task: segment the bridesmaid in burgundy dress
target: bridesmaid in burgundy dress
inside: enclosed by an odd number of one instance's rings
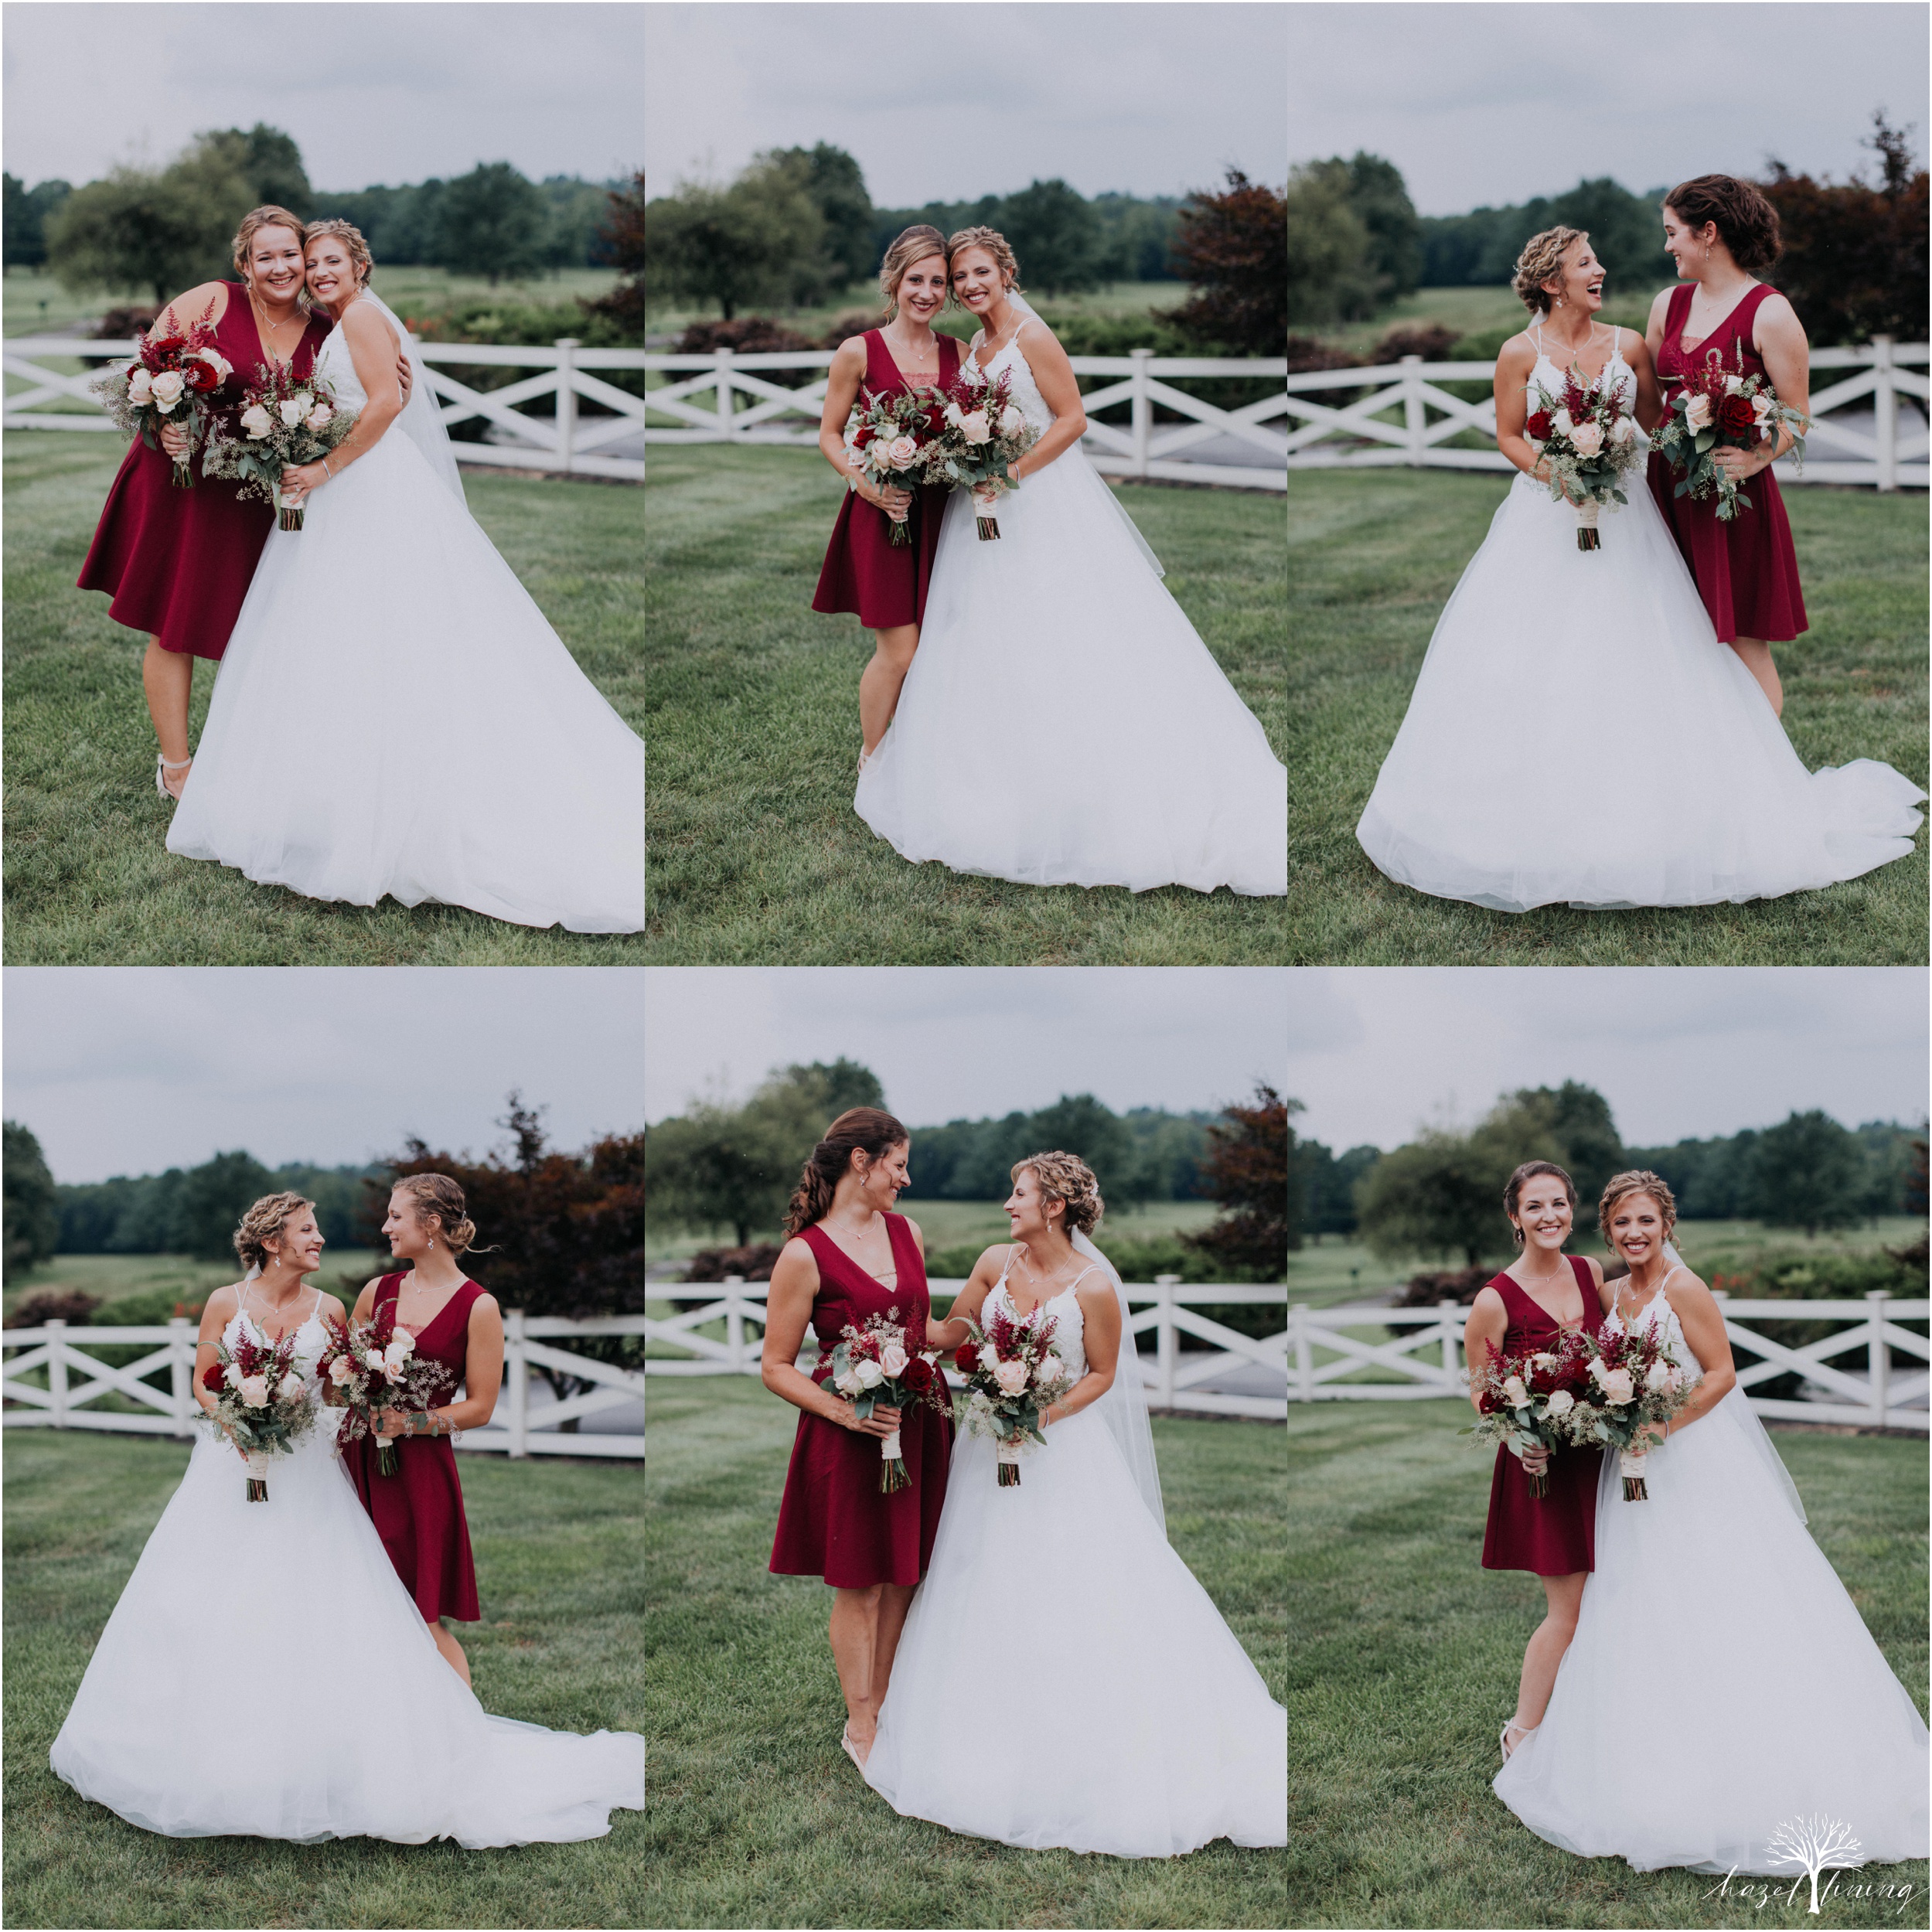
[[[1593,1566],[1595,1505],[1602,1456],[1596,1450],[1567,1450],[1518,1458],[1504,1445],[1497,1451],[1482,1560],[1485,1569],[1529,1570],[1540,1577],[1546,1594],[1546,1614],[1525,1648],[1516,1711],[1501,1734],[1505,1760],[1521,1737],[1541,1723],[1563,1654],[1574,1634],[1585,1582]],[[1604,1309],[1603,1270],[1594,1259],[1564,1255],[1576,1208],[1574,1184],[1563,1168],[1533,1160],[1517,1168],[1508,1184],[1504,1203],[1521,1256],[1478,1293],[1465,1327],[1465,1357],[1473,1368],[1496,1354],[1511,1354],[1550,1343],[1561,1331],[1597,1328]],[[1541,1499],[1532,1495],[1528,1474],[1547,1469],[1549,1489]]]
[[[395,1438],[400,1468],[393,1477],[380,1473],[377,1443],[364,1437],[348,1460],[358,1493],[445,1661],[469,1684],[470,1671],[462,1645],[440,1619],[475,1621],[481,1617],[462,1496],[451,1436],[489,1423],[494,1412],[503,1370],[503,1327],[497,1303],[460,1269],[455,1259],[474,1242],[476,1229],[465,1215],[462,1190],[446,1176],[424,1173],[404,1177],[393,1190],[383,1230],[394,1256],[413,1263],[410,1271],[393,1273],[367,1283],[356,1302],[353,1319],[365,1322],[385,1304],[395,1304],[397,1325],[414,1336],[417,1358],[434,1360],[446,1369],[449,1399],[424,1412],[384,1411],[384,1435]]]
[[[1767,377],[1782,404],[1809,414],[1808,341],[1788,299],[1753,276],[1775,261],[1781,248],[1777,213],[1753,184],[1726,175],[1705,175],[1675,188],[1663,206],[1666,250],[1678,263],[1678,286],[1658,293],[1651,308],[1646,335],[1666,403],[1688,373],[1716,354],[1728,372]],[[1695,499],[1674,496],[1676,478],[1660,456],[1651,458],[1649,485],[1695,579],[1719,639],[1735,649],[1781,716],[1783,692],[1770,645],[1798,636],[1808,628],[1790,526],[1771,463],[1792,444],[1791,431],[1781,428],[1777,442],[1750,451],[1726,447],[1712,458],[1743,486],[1752,503],[1728,523],[1717,519],[1716,496]]]
[[[923,1403],[911,1412],[881,1407],[865,1422],[828,1384],[830,1353],[843,1328],[895,1310],[912,1348],[956,1348],[968,1337],[966,1322],[932,1320],[918,1228],[888,1210],[908,1180],[908,1134],[894,1118],[877,1109],[860,1107],[838,1116],[806,1162],[788,1216],[789,1239],[772,1274],[761,1371],[765,1385],[802,1410],[768,1567],[774,1574],[820,1576],[835,1591],[829,1636],[849,1716],[841,1745],[860,1767],[872,1745],[898,1641],[914,1591],[928,1568],[946,1491],[952,1436],[948,1418]],[[880,1492],[881,1440],[898,1429],[910,1486],[889,1495]],[[796,1366],[809,1320],[821,1355],[809,1378]]]
[[[921,224],[905,230],[887,252],[879,274],[888,324],[840,344],[831,367],[818,443],[824,455],[850,487],[842,503],[811,607],[822,614],[854,613],[875,633],[875,654],[860,680],[861,768],[884,734],[917,646],[949,489],[939,485],[881,490],[849,468],[843,440],[847,421],[861,393],[942,389],[959,373],[962,349],[955,336],[935,334],[931,324],[950,298],[945,241],[937,229]],[[909,523],[911,543],[893,544],[891,525]]]

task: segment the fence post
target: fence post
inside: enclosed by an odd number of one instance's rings
[[[1442,1366],[1446,1380],[1454,1385],[1459,1382],[1460,1366],[1458,1346],[1453,1316],[1460,1310],[1460,1304],[1453,1299],[1443,1298],[1438,1303]]]
[[[1896,394],[1893,377],[1893,339],[1889,335],[1875,335],[1871,342],[1875,379],[1874,395],[1877,451],[1877,488],[1881,492],[1897,490]]]
[[[1174,1290],[1181,1279],[1177,1274],[1157,1274],[1154,1283],[1157,1293],[1158,1325],[1157,1329],[1158,1406],[1171,1410],[1174,1402],[1177,1334],[1173,1319],[1176,1305]]]
[[[1310,1304],[1298,1302],[1291,1309],[1291,1324],[1295,1351],[1298,1401],[1311,1402],[1314,1398],[1314,1367],[1307,1318]]]
[[[1869,1291],[1866,1297],[1869,1305],[1868,1368],[1873,1423],[1878,1426],[1886,1426],[1889,1402],[1889,1344],[1883,1332],[1889,1293],[1883,1290]]]
[[[526,1352],[525,1311],[519,1307],[505,1310],[506,1357],[509,1375],[509,1406],[508,1454],[510,1459],[523,1459],[528,1455],[528,1360]]]
[[[43,1324],[47,1334],[49,1352],[48,1368],[52,1426],[58,1429],[66,1426],[67,1404],[67,1371],[65,1334],[68,1325],[64,1319],[54,1318]]]
[[[728,1367],[732,1373],[745,1373],[745,1335],[741,1293],[746,1277],[728,1275],[723,1279],[727,1298],[726,1320]]]
[[[179,1438],[192,1435],[192,1417],[195,1406],[193,1398],[192,1371],[193,1354],[190,1322],[184,1317],[171,1317],[168,1324],[170,1332],[170,1390],[175,1426],[172,1433]]]
[[[1425,462],[1426,421],[1425,403],[1422,391],[1423,359],[1419,356],[1409,355],[1399,359],[1402,372],[1402,394],[1408,444],[1408,458],[1410,465],[1420,466]]]
[[[578,339],[555,339],[554,346],[558,355],[558,383],[557,393],[556,431],[559,466],[566,474],[573,469],[574,438],[577,425],[577,394],[574,387],[574,351],[581,345]]]
[[[731,365],[733,352],[727,347],[715,351],[716,397],[720,438],[728,442],[732,440],[733,407]]]
[[[1137,348],[1130,352],[1133,363],[1132,376],[1131,424],[1133,474],[1143,478],[1147,475],[1152,426],[1152,404],[1149,386],[1151,380],[1150,366],[1155,353],[1151,348]]]

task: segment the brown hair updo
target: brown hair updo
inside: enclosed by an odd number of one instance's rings
[[[902,231],[886,250],[879,273],[879,288],[888,321],[897,318],[897,288],[908,271],[916,262],[934,254],[944,259],[947,254],[946,244],[937,228],[928,224],[916,224]]]
[[[421,1173],[403,1177],[396,1181],[393,1191],[407,1194],[415,1204],[420,1217],[435,1219],[452,1256],[460,1255],[472,1247],[478,1232],[473,1222],[466,1217],[465,1194],[460,1186],[451,1177],[436,1173]]]
[[[1709,175],[1682,182],[1665,197],[1664,205],[1693,230],[1715,223],[1719,237],[1739,267],[1750,273],[1770,266],[1783,251],[1779,218],[1771,203],[1753,182],[1727,175]]]
[[[1533,1160],[1520,1164],[1511,1176],[1506,1185],[1504,1203],[1512,1227],[1512,1238],[1518,1249],[1525,1245],[1525,1238],[1517,1219],[1521,1189],[1528,1181],[1542,1174],[1552,1177],[1562,1181],[1573,1216],[1578,1204],[1575,1183],[1566,1170],[1552,1162]]]
[[[281,1238],[288,1222],[304,1208],[314,1208],[315,1202],[295,1191],[282,1191],[258,1198],[243,1215],[233,1237],[234,1249],[245,1267],[264,1269],[272,1258],[267,1244]]]
[[[248,280],[247,266],[252,242],[257,231],[268,226],[282,226],[291,230],[296,237],[298,250],[305,246],[309,231],[300,219],[285,209],[271,203],[254,208],[244,216],[234,238],[232,254],[233,265],[238,276],[246,283]]]
[[[967,247],[978,247],[986,250],[1001,271],[1005,286],[1009,289],[1018,288],[1017,258],[1003,235],[990,227],[974,226],[956,232],[946,244],[949,278],[952,259]]]
[[[1613,1176],[1607,1184],[1600,1202],[1599,1226],[1607,1240],[1615,1245],[1610,1231],[1613,1214],[1623,1201],[1638,1194],[1647,1194],[1655,1200],[1663,1216],[1665,1239],[1668,1240],[1676,1225],[1676,1207],[1672,1191],[1661,1176],[1651,1170],[1627,1170]]]
[[[861,1150],[874,1160],[894,1147],[909,1143],[909,1133],[897,1119],[881,1109],[863,1106],[843,1112],[830,1126],[804,1164],[797,1187],[792,1196],[785,1225],[786,1235],[795,1235],[823,1219],[830,1208],[837,1183],[850,1167],[853,1153]]]
[[[1014,1164],[1010,1174],[1016,1181],[1022,1171],[1032,1171],[1045,1198],[1061,1201],[1065,1208],[1065,1229],[1070,1237],[1074,1232],[1089,1233],[1099,1224],[1104,1212],[1104,1205],[1095,1174],[1083,1160],[1064,1151],[1053,1150],[1030,1156]]]
[[[327,236],[341,240],[356,271],[357,288],[366,288],[373,269],[373,259],[362,233],[346,220],[338,218],[327,218],[308,226],[303,243],[305,257],[308,244]]]
[[[1575,242],[1588,240],[1588,232],[1560,226],[1543,230],[1529,238],[1515,265],[1513,287],[1517,295],[1532,312],[1548,314],[1554,300],[1542,285],[1561,271],[1563,255]]]

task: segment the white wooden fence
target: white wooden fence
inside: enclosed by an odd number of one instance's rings
[[[1123,356],[1070,357],[1075,374],[1123,379],[1082,396],[1089,425],[1082,444],[1097,469],[1116,476],[1285,490],[1283,432],[1266,426],[1288,412],[1288,397],[1274,394],[1237,409],[1225,410],[1173,388],[1164,378],[1281,380],[1286,377],[1286,359],[1162,359],[1145,348]],[[673,378],[663,387],[648,390],[646,405],[679,425],[646,428],[646,442],[816,445],[828,377],[794,390],[775,383],[758,372],[785,369],[830,370],[831,351],[738,354],[722,349],[703,354],[649,353],[643,366]],[[1242,466],[1188,457],[1187,452],[1222,438],[1232,438],[1256,451],[1266,461]],[[1092,412],[1124,401],[1130,405],[1130,424],[1124,428],[1095,421]],[[1158,403],[1191,419],[1179,425],[1154,425],[1153,407]],[[787,426],[781,418],[806,417],[813,427]],[[695,399],[708,393],[710,401],[700,409]]]
[[[0,1385],[7,1406],[0,1412],[0,1426],[66,1428],[189,1437],[203,1412],[191,1394],[197,1327],[184,1317],[162,1326],[73,1326],[58,1320],[38,1328],[0,1330]],[[642,1459],[645,1450],[642,1433],[566,1433],[561,1424],[643,1401],[644,1378],[635,1371],[596,1361],[553,1343],[582,1337],[642,1334],[646,1325],[640,1316],[576,1321],[557,1318],[527,1319],[520,1310],[505,1311],[506,1357],[503,1391],[491,1425],[463,1433],[455,1446],[463,1451],[506,1452],[513,1460],[540,1454]],[[598,1385],[567,1400],[530,1409],[529,1370],[546,1366]],[[150,1351],[125,1366],[110,1366],[90,1351],[129,1345],[145,1347]],[[92,1405],[112,1392],[141,1405],[134,1412],[102,1409]],[[141,1379],[162,1368],[169,1373],[165,1391]],[[26,1378],[43,1371],[46,1387]]]
[[[1757,1358],[1739,1368],[1739,1384],[1747,1391],[1784,1373],[1796,1371],[1821,1392],[1818,1401],[1750,1397],[1753,1409],[1767,1417],[1927,1431],[1927,1373],[1899,1371],[1889,1360],[1892,1347],[1925,1361],[1932,1357],[1926,1336],[1911,1333],[1898,1324],[1932,1315],[1932,1301],[1901,1300],[1875,1291],[1861,1300],[1740,1300],[1718,1296],[1733,1346]],[[1289,1310],[1290,1397],[1300,1402],[1337,1399],[1384,1401],[1467,1396],[1467,1374],[1460,1349],[1467,1307],[1446,1300],[1426,1310],[1352,1305],[1317,1308],[1297,1303]],[[1796,1348],[1770,1339],[1750,1325],[1770,1320],[1844,1324],[1819,1341]],[[1850,1353],[1863,1355],[1862,1373],[1832,1365]],[[1395,1375],[1399,1380],[1371,1382],[1348,1379],[1366,1370]]]
[[[1230,1370],[1257,1365],[1271,1382],[1286,1378],[1286,1333],[1257,1338],[1239,1334],[1195,1312],[1203,1304],[1282,1306],[1286,1298],[1281,1288],[1250,1284],[1181,1286],[1177,1276],[1158,1276],[1152,1284],[1124,1284],[1130,1304],[1150,1303],[1133,1315],[1136,1337],[1153,1333],[1154,1355],[1140,1354],[1150,1408],[1286,1421],[1286,1395],[1230,1393],[1209,1390],[1201,1385],[1226,1378]],[[670,1317],[646,1319],[644,1331],[651,1341],[690,1351],[684,1358],[648,1358],[648,1376],[758,1375],[768,1285],[730,1276],[712,1292],[703,1284],[666,1283],[662,1292],[681,1300],[693,1292],[709,1298]],[[966,1284],[963,1279],[934,1279],[928,1283],[935,1307],[943,1305]],[[1181,1350],[1183,1334],[1208,1344],[1205,1349]],[[725,1327],[722,1338],[697,1332],[721,1320]],[[819,1344],[812,1338],[808,1351],[816,1357]]]
[[[1290,469],[1406,466],[1503,470],[1513,467],[1493,444],[1496,431],[1493,394],[1466,402],[1440,387],[1446,382],[1494,381],[1494,361],[1429,363],[1410,356],[1397,364],[1359,370],[1300,372],[1286,377]],[[1900,438],[1900,397],[1927,402],[1928,377],[1908,366],[1928,363],[1927,344],[1899,345],[1880,336],[1860,348],[1815,350],[1810,359],[1814,373],[1839,370],[1856,372],[1814,390],[1802,471],[1787,456],[1775,466],[1782,485],[1818,482],[1873,486],[1883,492],[1929,485],[1928,438],[1923,428]],[[1870,431],[1830,419],[1852,404],[1875,411]],[[1491,441],[1487,449],[1450,448],[1450,440],[1470,430]],[[1339,405],[1316,400],[1320,393],[1365,389],[1355,400]],[[1381,420],[1397,410],[1400,421]]]
[[[516,439],[513,442],[462,442],[454,445],[460,462],[642,481],[643,458],[599,452],[642,432],[645,405],[641,399],[600,379],[591,371],[644,368],[645,351],[629,349],[587,349],[567,337],[548,347],[417,342],[446,426],[480,417]],[[45,365],[59,359],[109,359],[131,356],[135,342],[49,336],[7,338],[0,346],[0,366],[32,385],[0,401],[0,428],[24,430],[113,431],[115,427],[87,387],[92,373],[64,373]],[[503,389],[479,392],[441,373],[437,364],[536,368],[540,373]],[[514,405],[546,396],[556,397],[554,417],[521,414]],[[617,413],[610,417],[582,416],[579,399],[592,400]],[[87,404],[86,412],[46,411],[43,406],[63,397]]]

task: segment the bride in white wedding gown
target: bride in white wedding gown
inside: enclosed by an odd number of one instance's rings
[[[953,236],[949,258],[955,290],[986,325],[960,368],[969,383],[1012,378],[1012,400],[1042,439],[1017,465],[1024,486],[997,499],[998,542],[979,540],[970,493],[956,489],[947,505],[918,645],[891,724],[861,769],[854,809],[905,858],[1032,884],[1123,885],[1136,892],[1167,884],[1269,896],[1286,891],[1286,774],[1255,718],[1164,585],[1157,560],[1078,445],[1085,425],[1075,380],[1052,334],[1013,289],[1013,258],[1003,239],[985,229]]]
[[[1044,1307],[1058,1325],[1052,1343],[1080,1380],[1050,1410],[1044,1446],[1024,1457],[1020,1485],[1000,1487],[993,1441],[959,1432],[929,1569],[908,1611],[864,1776],[899,1813],[1011,1845],[1136,1857],[1174,1857],[1224,1837],[1246,1847],[1286,1843],[1286,1717],[1207,1593],[1168,1543],[1140,1370],[1119,1279],[1085,1235],[1100,1208],[1098,1189],[1085,1164],[1057,1152],[1020,1164],[1007,1207],[1016,1241],[983,1256],[948,1320],[999,1308],[1016,1320]]]
[[[396,415],[395,346],[409,337],[393,312],[366,289],[367,250],[346,223],[317,223],[305,249],[312,295],[339,316],[315,366],[342,407],[367,413],[341,450],[312,466],[303,530],[271,532],[227,648],[167,848],[314,898],[356,904],[444,902],[516,924],[599,934],[639,932],[644,924],[644,746],[589,680],[466,508],[459,475],[419,359],[408,404]]]
[[[1442,612],[1404,718],[1357,827],[1360,844],[1383,874],[1423,892],[1511,912],[1557,902],[1585,908],[1692,905],[1771,897],[1848,880],[1910,853],[1924,792],[1891,767],[1866,758],[1811,773],[1803,766],[1757,681],[1716,635],[1695,584],[1638,469],[1624,485],[1628,505],[1603,506],[1598,550],[1577,549],[1576,512],[1526,472],[1538,459],[1522,432],[1532,385],[1560,396],[1565,370],[1575,364],[1590,380],[1603,373],[1654,421],[1655,387],[1642,337],[1594,324],[1604,274],[1583,238],[1569,243],[1545,285],[1517,285],[1538,317],[1499,357],[1496,385],[1498,445],[1521,469]]]
[[[1691,1374],[1726,1392],[1645,1455],[1647,1501],[1624,1501],[1616,1453],[1605,1452],[1596,1504],[1594,1569],[1542,1722],[1516,1744],[1493,1783],[1498,1795],[1533,1832],[1561,1849],[1586,1857],[1622,1856],[1634,1868],[1803,1876],[1773,1841],[1779,1829],[1817,1817],[1842,1822],[1867,1864],[1924,1858],[1929,1851],[1927,1727],[1808,1530],[1796,1489],[1736,1378],[1718,1304],[1666,1245],[1675,1212],[1668,1187],[1653,1174],[1620,1175],[1606,1194],[1605,1231],[1630,1266],[1605,1327],[1651,1329]]]
[[[645,1741],[634,1733],[566,1733],[489,1714],[439,1651],[333,1449],[339,1410],[328,1410],[294,1450],[271,1462],[267,1501],[246,1501],[247,1469],[227,1440],[204,1433],[109,1619],[50,1754],[53,1770],[78,1793],[145,1830],[176,1838],[240,1835],[303,1842],[362,1835],[412,1844],[447,1837],[468,1849],[603,1836],[612,1809],[643,1808]],[[274,1245],[290,1256],[235,1290],[240,1304],[220,1329],[230,1345],[245,1327],[264,1340],[295,1333],[297,1370],[313,1389],[318,1360],[342,1320],[339,1303],[299,1282],[320,1259],[312,1211],[290,1217]]]

